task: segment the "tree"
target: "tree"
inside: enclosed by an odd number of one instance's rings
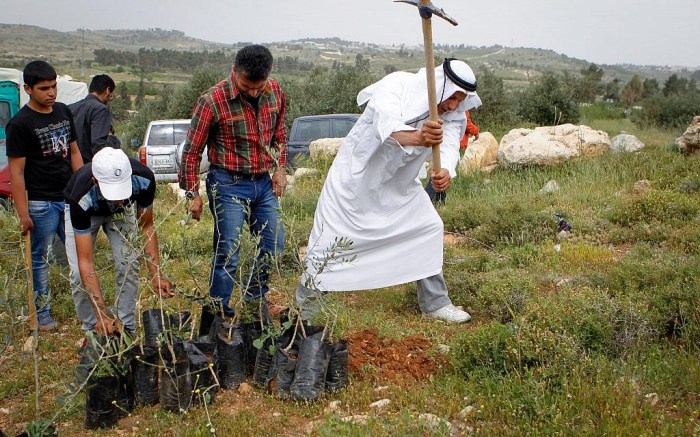
[[[578,99],[582,102],[594,102],[597,95],[600,95],[601,81],[604,74],[604,70],[595,64],[591,63],[587,69],[580,70],[581,78],[577,92]]]
[[[676,95],[681,95],[689,93],[697,90],[697,83],[693,80],[689,80],[685,78],[681,78],[676,74],[672,74],[667,80],[664,84],[663,93],[665,96]]]
[[[117,87],[117,95],[110,104],[110,109],[111,107],[113,117],[117,120],[125,120],[127,117],[127,111],[131,109],[132,103],[128,94],[128,88],[126,82],[122,81]]]
[[[643,85],[642,98],[644,99],[649,98],[661,92],[660,87],[658,81],[655,79],[646,79],[643,81]]]
[[[142,76],[139,83],[137,95],[135,101],[135,108],[140,109],[143,105],[145,98],[145,86],[143,77]]]
[[[562,82],[558,76],[552,72],[545,72],[523,95],[520,102],[519,113],[525,120],[531,121],[541,125],[556,125],[564,123],[577,123],[580,116],[578,105],[573,92],[562,86]]]
[[[507,131],[518,122],[518,117],[512,97],[505,90],[503,79],[497,76],[494,70],[483,67],[477,73],[478,94],[483,103],[482,107],[470,112],[473,122],[483,130],[496,131]]]
[[[169,118],[181,118],[186,119],[191,117],[194,106],[201,94],[221,80],[227,77],[228,72],[220,68],[212,67],[208,67],[195,70],[189,82],[176,90],[169,102],[167,109]]]
[[[606,84],[604,94],[604,98],[607,100],[611,100],[618,103],[620,96],[620,79],[616,78]]]
[[[643,93],[643,84],[639,76],[635,74],[625,86],[622,90],[621,97],[621,101],[625,106],[626,108],[630,108],[640,101],[641,101]]]

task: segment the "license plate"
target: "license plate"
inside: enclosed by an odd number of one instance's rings
[[[153,165],[157,167],[169,167],[173,165],[172,160],[168,158],[154,158],[153,161]]]

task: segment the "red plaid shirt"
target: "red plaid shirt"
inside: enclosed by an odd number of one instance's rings
[[[268,80],[265,89],[259,98],[257,115],[255,109],[243,96],[235,85],[234,79],[235,71],[229,78],[218,83],[201,95],[194,109],[191,123],[183,149],[182,161],[179,179],[181,188],[187,190],[196,190],[198,186],[198,171],[204,146],[208,145],[208,157],[211,165],[229,170],[246,174],[258,174],[268,171],[272,168],[286,168],[287,140],[284,118],[286,106],[286,97],[276,80]]]

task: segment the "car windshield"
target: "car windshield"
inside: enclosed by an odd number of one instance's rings
[[[349,132],[352,128],[356,122],[356,120],[350,119],[338,119],[335,121],[336,133],[336,137],[346,137]]]
[[[165,124],[153,125],[150,132],[147,145],[152,146],[172,145],[176,145],[184,141],[189,125],[188,123],[178,123],[176,124]]]
[[[321,138],[327,138],[331,137],[330,123],[330,119],[323,119],[319,120],[301,121],[299,125],[299,141],[312,141]]]

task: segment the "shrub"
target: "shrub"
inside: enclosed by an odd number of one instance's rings
[[[567,123],[577,123],[580,116],[578,105],[575,98],[575,94],[574,90],[566,89],[561,80],[557,75],[551,72],[546,72],[523,94],[519,103],[519,114],[524,120],[533,122],[542,125],[555,125]]]
[[[481,316],[495,319],[502,323],[510,322],[522,315],[532,295],[536,293],[537,285],[530,275],[524,275],[521,270],[501,270],[480,275],[476,278],[471,280],[473,284],[470,291],[472,295],[470,308],[476,308]],[[463,289],[456,290],[451,286],[451,296],[458,296],[463,293]]]
[[[605,215],[610,222],[626,226],[631,226],[640,222],[650,223],[656,221],[672,224],[694,219],[700,210],[700,200],[695,197],[671,190],[648,190],[640,195],[630,195],[621,197],[615,200]]]

